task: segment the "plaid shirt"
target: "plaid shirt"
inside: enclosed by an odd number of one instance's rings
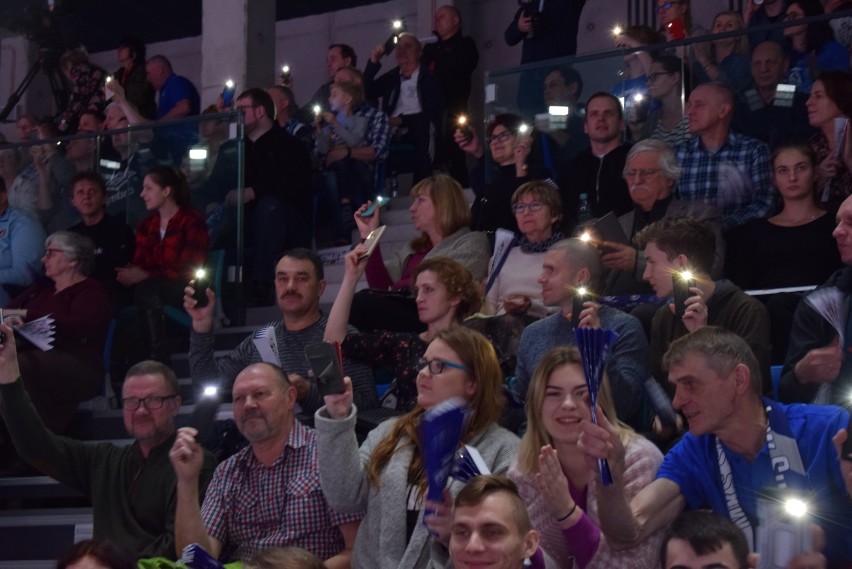
[[[386,160],[388,156],[389,126],[387,114],[371,106],[365,102],[360,105],[354,112],[355,116],[367,117],[368,121],[368,126],[366,136],[367,145],[373,147],[376,156],[376,160]]]
[[[344,547],[344,540],[337,526],[361,520],[362,514],[341,515],[331,510],[321,489],[317,466],[316,441],[314,432],[295,420],[284,451],[273,464],[267,467],[257,461],[250,446],[245,448],[218,467],[206,492],[201,513],[208,534],[224,545],[222,559],[248,560],[254,552],[272,547],[298,546],[325,560],[341,552]]]
[[[160,216],[157,212],[142,221],[136,229],[135,248],[133,263],[149,273],[154,277],[162,276],[169,280],[184,279],[191,280],[192,270],[205,262],[208,243],[207,227],[203,215],[188,207],[181,207],[169,221],[163,238],[160,237]]]
[[[743,224],[752,218],[765,218],[774,211],[775,199],[771,183],[770,157],[767,146],[758,140],[730,132],[722,147],[712,154],[705,149],[699,137],[675,146],[675,154],[682,171],[675,194],[678,199],[690,202],[702,202],[717,206],[723,212],[722,225],[725,230]]]

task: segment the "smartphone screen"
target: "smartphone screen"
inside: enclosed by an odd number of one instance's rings
[[[343,381],[343,374],[342,363],[338,343],[333,344],[325,342],[319,342],[306,345],[304,350],[319,391],[322,396],[342,393],[346,390]]]
[[[689,290],[690,287],[694,287],[695,283],[694,279],[685,279],[676,273],[673,277],[673,296],[676,315],[680,318],[682,318],[685,312],[685,301],[692,294]]]

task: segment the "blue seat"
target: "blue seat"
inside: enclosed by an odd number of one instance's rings
[[[781,365],[775,365],[770,367],[772,385],[773,387],[773,396],[775,400],[779,400],[779,389],[783,366]]]
[[[222,248],[208,252],[207,266],[213,269],[212,287],[217,299],[217,316],[221,309],[221,302],[222,280],[223,276],[225,251]],[[184,327],[189,328],[191,325],[191,318],[185,310],[168,305],[164,306],[164,313],[167,318]]]

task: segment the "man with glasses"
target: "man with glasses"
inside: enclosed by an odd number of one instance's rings
[[[626,214],[632,207],[626,183],[621,175],[630,143],[621,143],[624,129],[623,110],[620,101],[610,93],[598,92],[590,97],[586,103],[584,130],[589,139],[590,146],[564,165],[557,181],[563,193],[563,204],[566,220],[570,223],[577,221],[580,194],[586,193],[594,217],[600,217],[611,211],[618,215]]]
[[[664,142],[654,139],[646,139],[639,142],[630,149],[623,172],[634,206],[633,210],[619,217],[618,221],[627,239],[627,243],[603,241],[602,265],[610,271],[606,274],[603,295],[634,295],[651,293],[651,286],[642,279],[645,268],[644,252],[633,245],[633,237],[646,226],[663,218],[689,217],[705,221],[712,225],[716,234],[717,252],[713,274],[719,277],[723,264],[724,242],[721,234],[720,213],[717,208],[700,204],[683,202],[674,198],[673,193],[680,171],[671,148]]]
[[[636,318],[613,308],[598,305],[590,295],[582,305],[582,311],[575,315],[575,294],[581,294],[580,288],[584,287],[593,294],[599,291],[602,268],[598,251],[594,246],[579,239],[566,239],[553,244],[546,254],[538,281],[542,288],[542,301],[545,306],[559,307],[559,312],[531,324],[522,333],[517,353],[517,365],[512,390],[517,397],[525,400],[529,383],[540,360],[554,347],[564,345],[575,345],[574,327],[604,328],[615,331],[618,335],[607,370],[619,419],[633,425],[638,425],[638,414],[642,385],[647,376],[648,345],[643,329]]]
[[[168,456],[175,439],[175,418],[182,406],[174,371],[159,362],[143,361],[131,367],[127,374],[122,391],[123,422],[134,442],[126,446],[117,446],[111,443],[91,444],[56,435],[47,429],[36,412],[20,378],[15,339],[11,328],[2,325],[6,338],[0,348],[0,406],[10,436],[20,456],[39,470],[89,498],[93,505],[94,538],[112,540],[138,557],[162,556],[175,559],[174,523],[176,500],[176,479]],[[212,455],[204,450],[198,492],[202,495],[212,475],[214,464]]]
[[[295,419],[296,390],[281,369],[268,363],[255,363],[239,372],[232,389],[234,419],[239,430],[250,444],[218,467],[202,503],[199,499],[199,476],[203,462],[203,449],[196,439],[197,432],[191,428],[180,428],[170,455],[177,477],[176,551],[195,542],[223,562],[234,560],[248,561],[256,552],[272,547],[302,547],[322,559],[328,567],[348,567],[361,514],[340,514],[330,509],[320,485],[317,463],[315,434]]]

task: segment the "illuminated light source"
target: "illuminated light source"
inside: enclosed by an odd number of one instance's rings
[[[460,115],[457,120],[457,124],[461,126],[463,126],[465,125],[467,121],[467,117],[464,115]]]
[[[393,20],[392,25],[393,29],[398,30],[402,29],[403,25],[403,21],[401,20]]]
[[[612,29],[612,35],[614,36],[618,36],[622,34],[623,32],[623,28],[619,25],[615,25]]]
[[[121,163],[117,161],[109,160],[105,159],[101,159],[99,162],[100,166],[104,168],[113,170],[117,170],[121,168]]]
[[[192,160],[205,160],[208,156],[208,152],[206,148],[191,148],[189,151],[189,158]]]
[[[232,79],[228,79],[225,83],[226,88],[231,89],[234,87],[234,83]]]
[[[206,397],[214,397],[219,394],[218,393],[218,388],[213,385],[209,385],[203,388],[203,396]]]
[[[554,105],[548,107],[548,114],[555,116],[568,116],[570,112],[570,108],[567,106],[558,106]]]
[[[784,509],[792,517],[800,518],[806,515],[808,510],[807,504],[802,500],[795,498],[789,498],[784,503]]]
[[[587,295],[588,291],[585,287],[581,286],[576,289],[576,294],[581,297]]]
[[[518,127],[518,130],[519,134],[527,134],[529,131],[529,127],[527,124],[523,123]]]
[[[684,270],[680,272],[679,271],[679,275],[682,280],[687,281],[692,280],[694,279],[694,275],[688,270]]]
[[[290,66],[286,64],[282,66],[282,73],[285,74],[291,73],[290,72]]]
[[[316,115],[320,115],[322,111],[322,110],[321,106],[317,104],[318,105],[314,105],[313,110],[315,114]]]
[[[580,240],[584,242],[590,242],[592,238],[590,232],[586,231],[584,231],[579,237]]]
[[[206,269],[202,268],[198,268],[195,272],[195,278],[198,279],[204,279],[206,276]]]
[[[633,101],[637,103],[638,103],[644,100],[644,95],[641,93],[635,93],[633,97]]]

